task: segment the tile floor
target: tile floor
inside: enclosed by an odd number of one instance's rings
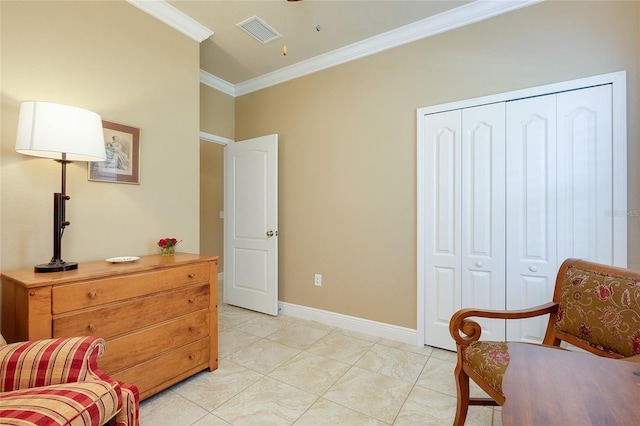
[[[141,403],[141,426],[299,425],[451,425],[455,413],[456,393],[453,377],[455,353],[429,347],[422,348],[324,325],[319,323],[287,316],[272,317],[221,303],[219,309],[219,368],[213,372],[202,372],[146,400]],[[466,425],[500,425],[500,412],[490,407],[470,407]],[[472,388],[472,395],[482,395],[480,388]]]

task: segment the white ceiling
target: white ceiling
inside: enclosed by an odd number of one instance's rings
[[[200,55],[200,68],[213,84],[228,92],[247,92],[409,42],[535,3],[540,0],[480,0],[476,1],[466,0],[304,0],[298,1],[276,0],[182,0],[154,1],[128,0],[132,4],[173,26],[201,42]],[[254,16],[258,17],[283,36],[264,45],[239,28],[238,24]],[[283,55],[284,45],[288,53]]]

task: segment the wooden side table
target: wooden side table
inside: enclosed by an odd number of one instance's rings
[[[507,425],[637,425],[640,421],[640,363],[601,357],[591,354],[560,350],[542,346],[519,343],[509,343],[510,362],[503,380],[503,390],[506,400],[502,408],[502,424]]]

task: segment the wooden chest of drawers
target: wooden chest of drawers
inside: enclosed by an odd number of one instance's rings
[[[68,336],[95,335],[103,337],[107,343],[105,355],[97,361],[103,371],[115,378],[138,386],[142,400],[206,368],[212,371],[217,368],[217,257],[180,253],[173,256],[145,256],[132,263],[110,263],[103,261],[80,263],[78,270],[50,273],[36,273],[31,269],[2,272],[2,334],[8,342],[43,339]]]

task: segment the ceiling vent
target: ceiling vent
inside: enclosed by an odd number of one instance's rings
[[[265,44],[269,42],[282,37],[282,35],[280,34],[261,19],[256,16],[254,16],[236,25],[243,30],[251,36],[263,44]]]

